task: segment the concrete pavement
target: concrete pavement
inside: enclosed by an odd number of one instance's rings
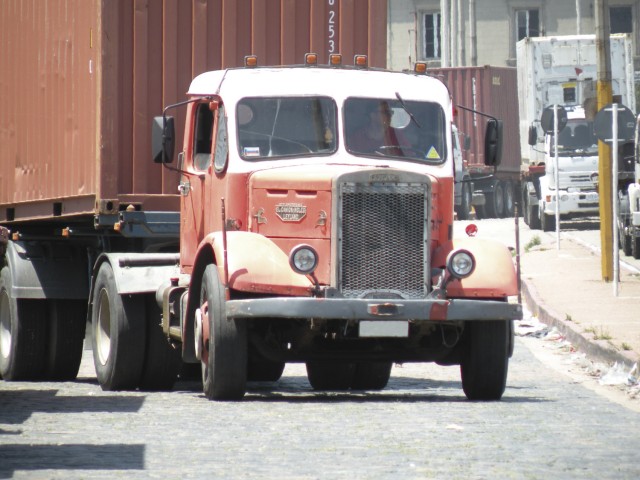
[[[601,259],[599,253],[564,234],[558,250],[555,238],[549,235],[539,235],[540,244],[526,249],[522,246],[520,255],[523,302],[541,322],[554,326],[578,349],[594,360],[610,364],[616,362],[631,366],[640,360],[640,273],[633,269],[621,268],[618,295],[614,295],[614,285],[601,280]]]

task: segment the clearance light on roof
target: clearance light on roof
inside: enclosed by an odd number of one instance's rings
[[[256,67],[258,65],[258,61],[257,56],[254,55],[244,56],[244,63],[245,67],[252,68]]]
[[[317,54],[313,53],[309,53],[305,54],[305,65],[309,66],[313,66],[317,65],[318,61],[318,57]]]
[[[340,66],[342,63],[342,55],[340,54],[331,54],[329,57],[329,64],[332,66]]]
[[[355,55],[354,58],[354,65],[359,68],[367,68],[368,64],[368,59],[366,55]]]
[[[420,74],[426,74],[427,68],[427,64],[423,62],[417,62],[414,66],[414,72]]]

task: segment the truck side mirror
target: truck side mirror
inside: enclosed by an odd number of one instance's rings
[[[154,117],[152,124],[152,155],[154,163],[173,163],[174,149],[175,129],[173,117],[166,117],[160,116],[158,117]]]
[[[487,123],[485,135],[484,162],[486,166],[497,166],[501,164],[502,148],[502,140],[503,124],[501,120],[491,118]]]
[[[528,132],[528,144],[531,146],[535,146],[537,142],[537,128],[533,125],[531,125]]]

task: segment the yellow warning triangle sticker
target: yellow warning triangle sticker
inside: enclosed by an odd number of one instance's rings
[[[442,158],[440,156],[434,147],[432,146],[429,150],[427,154],[427,158],[430,159],[438,159]]]

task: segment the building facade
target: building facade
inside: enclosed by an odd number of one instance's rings
[[[431,66],[466,66],[479,65],[516,66],[515,43],[523,37],[584,34],[595,33],[595,9],[593,0],[390,0],[388,12],[388,67],[395,70],[410,69],[415,61],[426,61]],[[610,28],[612,33],[628,33],[632,37],[635,56],[635,71],[640,70],[639,36],[640,0],[609,0]]]

